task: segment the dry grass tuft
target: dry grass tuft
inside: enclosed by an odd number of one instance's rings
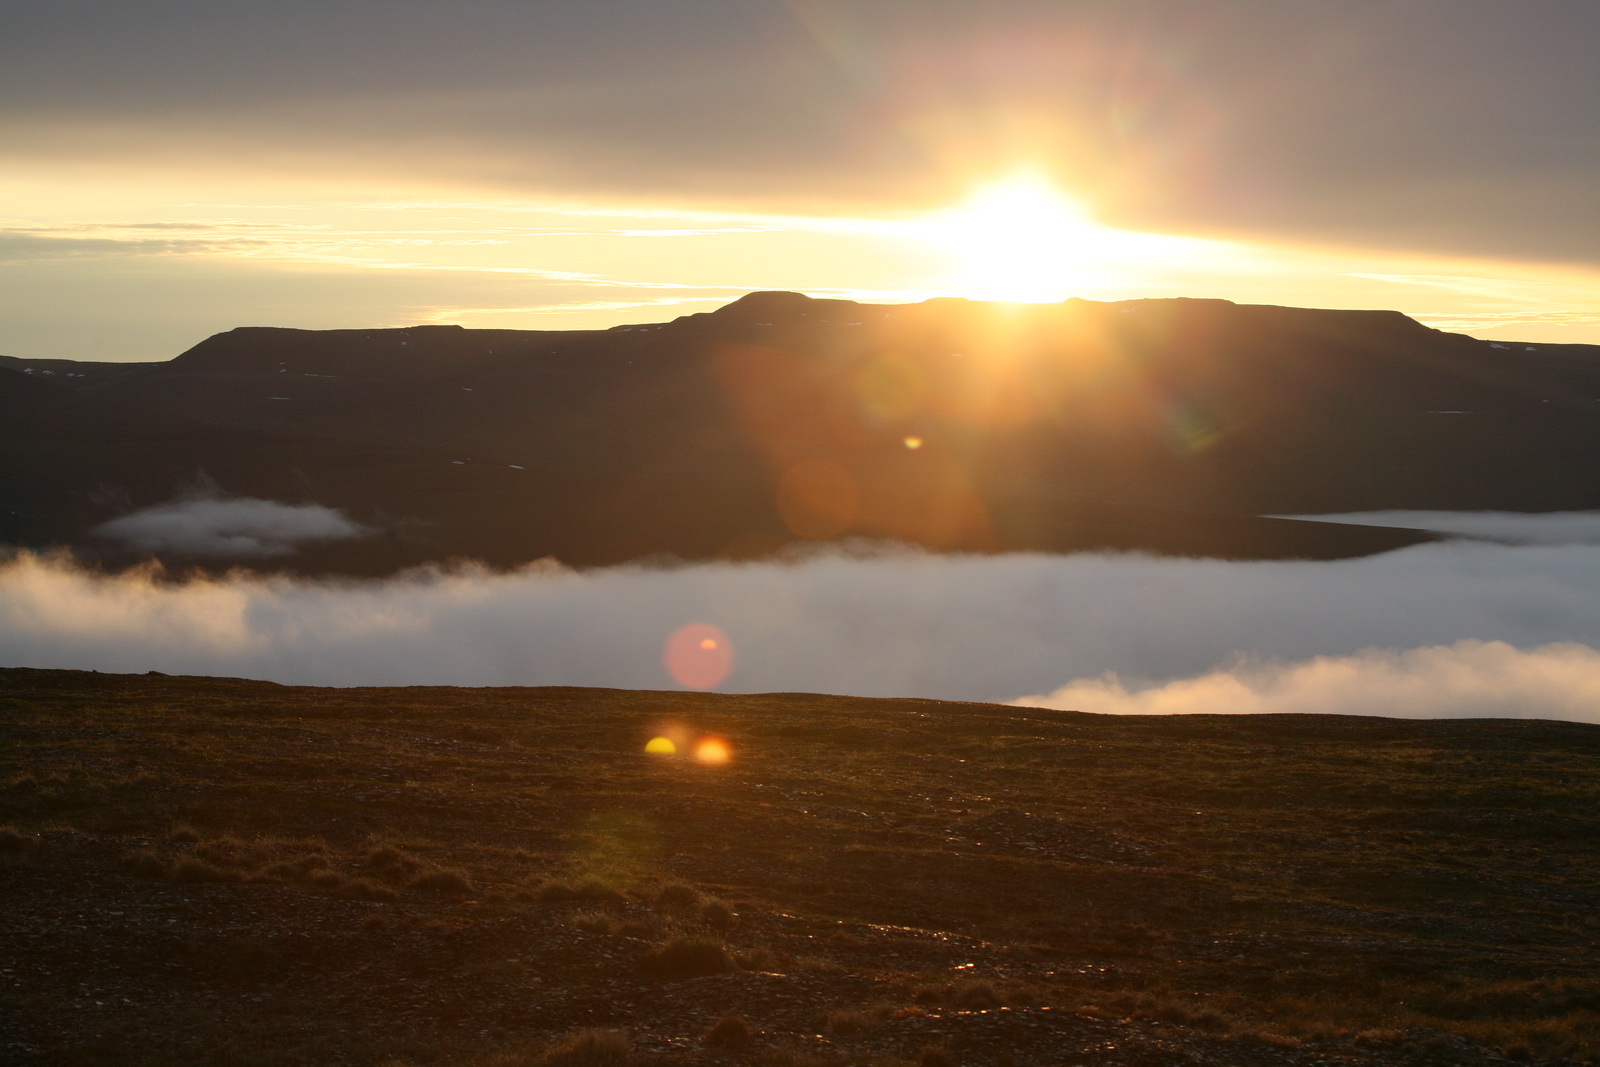
[[[991,982],[981,979],[967,979],[959,982],[922,985],[915,988],[912,999],[920,1004],[954,1007],[970,1010],[984,1010],[1007,1006],[1010,1001]]]
[[[125,856],[121,859],[121,865],[132,874],[148,878],[167,878],[171,866],[153,850],[145,849]]]
[[[613,887],[595,879],[589,879],[578,886],[575,892],[575,899],[588,903],[604,905],[619,905],[627,902],[627,898],[625,894]]]
[[[738,967],[721,942],[706,938],[689,937],[676,939],[648,950],[640,959],[639,966],[646,975],[659,978],[690,978],[737,971]]]
[[[31,852],[39,846],[39,840],[37,836],[23,833],[12,826],[0,826],[0,854],[22,855]]]
[[[666,885],[656,894],[656,903],[663,907],[677,909],[690,909],[700,904],[702,898],[699,892],[693,887],[685,883],[679,882]]]
[[[168,876],[174,881],[186,883],[223,882],[235,882],[241,880],[237,872],[216,866],[202,859],[190,856],[179,859],[171,866]]]
[[[760,1051],[749,1061],[756,1067],[838,1067],[841,1061],[820,1056],[805,1050],[786,1047],[779,1047]]]
[[[717,899],[709,899],[701,906],[699,914],[702,922],[713,929],[724,932],[732,926],[735,918],[735,912],[724,902]]]
[[[828,1014],[824,1028],[827,1033],[834,1036],[852,1036],[867,1032],[877,1026],[880,1020],[873,1012],[862,1010],[836,1010]]]
[[[587,1029],[569,1035],[545,1051],[536,1062],[547,1067],[626,1067],[633,1059],[632,1043],[628,1035],[622,1032]]]
[[[355,877],[345,879],[336,890],[336,895],[349,899],[377,902],[393,902],[399,900],[399,895],[393,888],[365,878]]]
[[[755,1042],[755,1032],[740,1014],[728,1013],[720,1017],[702,1036],[701,1043],[709,1047],[736,1050],[748,1048]]]
[[[576,889],[567,883],[559,881],[550,881],[542,884],[532,894],[534,900],[540,903],[549,904],[574,902],[578,899],[578,894]]]
[[[438,869],[423,873],[410,880],[408,886],[414,889],[456,896],[465,896],[473,891],[473,883],[465,872],[458,869]]]
[[[617,932],[617,926],[612,917],[603,912],[595,911],[585,911],[573,916],[571,922],[575,928],[586,933],[607,935]]]

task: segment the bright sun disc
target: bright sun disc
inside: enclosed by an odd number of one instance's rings
[[[926,238],[946,249],[958,262],[959,285],[981,298],[1023,302],[1063,300],[1072,290],[1094,282],[1091,266],[1116,234],[1089,221],[1083,207],[1038,177],[1023,175],[983,187],[958,208],[931,217],[919,226]]]

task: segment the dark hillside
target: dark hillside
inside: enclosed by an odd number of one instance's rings
[[[28,366],[41,412],[79,400],[116,433],[8,433],[0,485],[14,514],[3,534],[14,542],[93,544],[87,530],[118,510],[158,502],[204,475],[230,493],[324,503],[391,532],[391,544],[341,548],[295,561],[299,568],[382,572],[428,559],[469,555],[505,565],[552,554],[572,564],[599,564],[659,553],[691,558],[757,556],[792,540],[874,536],[960,550],[1123,548],[1252,558],[1351,556],[1414,542],[1416,534],[1272,523],[1255,515],[1401,508],[1534,511],[1600,508],[1600,348],[1493,344],[1429,329],[1394,312],[1315,311],[1185,299],[1011,306],[940,300],[893,308],[758,292],[713,313],[606,331],[530,332],[442,327],[331,331],[243,328],[213,337],[173,360],[114,374]]]
[[[1600,728],[1561,722],[1310,717],[1114,718],[986,705],[787,694],[750,696],[570,689],[307,689],[247,681],[0,669],[0,1061],[9,1064],[701,1064],[904,1067],[909,1064],[1264,1067],[1593,1061],[1600,1053]],[[676,736],[681,754],[706,733],[724,737],[734,755],[722,765],[644,753],[652,736]],[[585,1027],[628,1034],[587,1039],[613,1058],[566,1059],[538,1052]]]

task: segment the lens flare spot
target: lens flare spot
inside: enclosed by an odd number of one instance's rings
[[[671,756],[677,753],[677,746],[669,737],[657,736],[650,739],[645,746],[646,754]]]
[[[826,540],[842,534],[856,522],[859,504],[859,492],[854,478],[843,466],[827,460],[807,459],[791,465],[781,475],[777,489],[777,508],[784,522],[796,536],[816,540]]]
[[[708,734],[696,739],[692,755],[696,761],[708,765],[724,765],[732,760],[732,745],[726,738],[719,735]]]
[[[906,449],[915,451],[921,448],[924,442],[920,436],[909,435],[903,438],[903,444]]]
[[[690,623],[673,632],[663,646],[662,663],[668,674],[677,684],[686,688],[704,690],[713,688],[727,677],[733,666],[734,652],[727,635],[718,627],[704,623]]]

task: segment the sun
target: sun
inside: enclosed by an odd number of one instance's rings
[[[923,239],[942,249],[953,261],[955,286],[973,297],[1020,302],[1058,301],[1097,282],[1096,264],[1107,259],[1118,234],[1091,221],[1084,207],[1040,177],[1024,173],[984,186],[961,205],[920,220],[917,227]]]

